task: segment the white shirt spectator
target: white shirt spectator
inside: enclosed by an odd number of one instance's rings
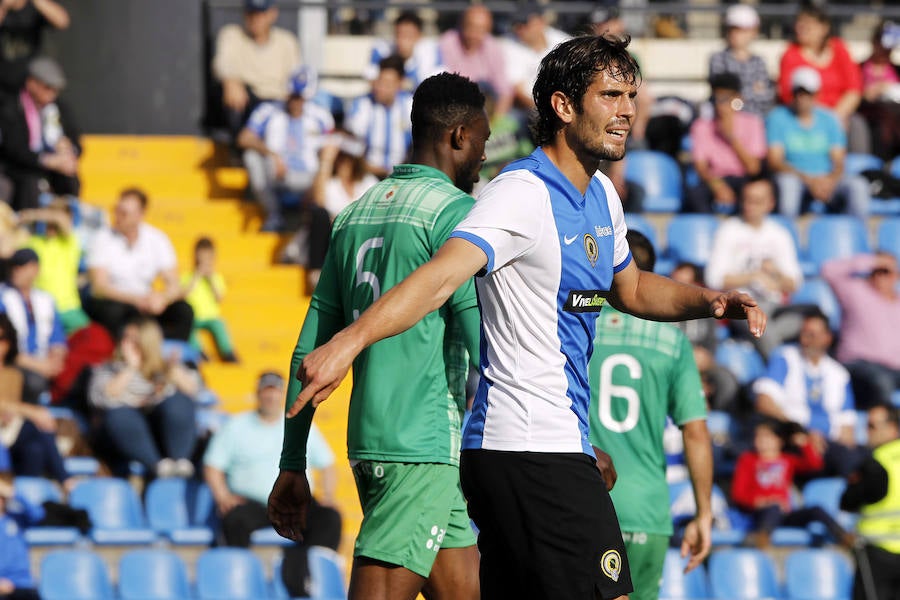
[[[154,280],[163,272],[177,266],[175,251],[167,235],[149,224],[143,223],[139,227],[138,237],[133,246],[129,246],[124,236],[112,229],[103,230],[94,237],[87,258],[87,268],[92,269],[98,268],[106,271],[111,287],[123,292],[141,296],[151,293]]]
[[[507,77],[511,85],[516,87],[521,86],[523,90],[530,92],[533,88],[540,63],[544,56],[558,44],[570,39],[570,35],[551,27],[546,27],[545,32],[547,47],[542,51],[538,52],[516,40],[511,38],[504,40],[503,47],[505,58]]]
[[[335,178],[330,179],[325,186],[325,207],[331,218],[333,219],[347,206],[354,201],[359,198],[370,188],[378,182],[378,178],[368,172],[362,179],[354,184],[352,193],[348,194],[342,183],[339,179]]]

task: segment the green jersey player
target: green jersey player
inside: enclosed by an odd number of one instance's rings
[[[686,459],[697,500],[697,515],[685,532],[682,555],[692,554],[687,570],[701,563],[710,550],[712,464],[711,445],[705,421],[707,410],[691,346],[685,335],[673,325],[645,320],[605,307],[597,323],[593,354],[589,366],[591,391],[590,442],[611,455],[620,476],[614,489],[610,492],[619,520],[631,569],[634,592],[628,596],[633,600],[653,600],[657,599],[665,555],[673,530],[669,507],[669,493],[665,474],[666,462],[663,446],[663,432],[667,415],[682,429]],[[655,256],[647,237],[630,230],[626,236],[639,269],[652,272]]]
[[[355,547],[349,598],[413,599],[422,590],[428,597],[468,599],[478,598],[478,570],[474,536],[459,483],[460,420],[465,406],[466,351],[477,358],[480,320],[472,280],[467,281],[449,299],[410,330],[372,345],[356,358],[348,424],[348,450],[364,516]],[[489,131],[483,96],[474,83],[458,75],[443,73],[425,80],[415,92],[412,111],[413,150],[411,163],[395,167],[394,171],[336,217],[328,254],[293,356],[291,371],[296,372],[304,356],[354,320],[383,293],[430,259],[473,205],[472,190],[482,164]],[[282,513],[302,510],[306,438],[312,414],[310,406],[297,417],[287,420],[280,475],[270,497],[270,515],[277,526]],[[287,393],[289,409],[301,388],[295,378]],[[280,531],[296,538],[297,531]]]

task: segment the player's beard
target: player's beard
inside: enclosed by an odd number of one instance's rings
[[[625,146],[626,134],[620,143],[613,141],[607,141],[608,134],[605,129],[621,124],[614,122],[605,124],[601,127],[583,118],[578,121],[575,131],[575,137],[579,141],[583,151],[598,161],[618,161],[625,157]]]

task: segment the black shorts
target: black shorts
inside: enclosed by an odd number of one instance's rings
[[[618,520],[606,487],[593,459],[585,454],[512,452],[485,450],[464,450],[461,455],[460,477],[470,516],[479,530],[478,545],[481,555],[481,592],[483,600],[528,599],[555,600],[588,600],[614,598],[632,592],[631,578]]]

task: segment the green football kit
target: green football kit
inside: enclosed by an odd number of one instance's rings
[[[691,345],[685,335],[673,325],[645,320],[605,307],[597,322],[593,354],[589,364],[589,377],[591,389],[590,442],[612,456],[619,478],[610,494],[616,509],[632,570],[634,593],[628,597],[637,600],[657,599],[665,554],[673,530],[669,507],[669,493],[666,478],[666,459],[662,441],[667,416],[680,426],[690,421],[706,418],[706,404]]]

